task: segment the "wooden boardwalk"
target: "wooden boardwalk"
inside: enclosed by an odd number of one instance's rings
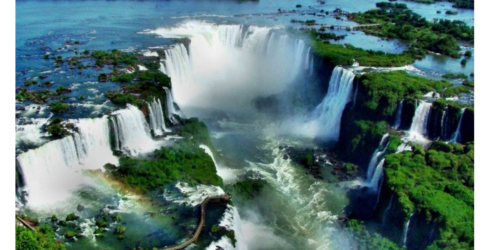
[[[178,250],[182,249],[186,247],[190,244],[194,242],[198,239],[201,232],[205,223],[205,210],[206,206],[209,202],[213,201],[222,202],[220,201],[226,202],[230,201],[231,197],[230,195],[226,194],[225,195],[210,197],[205,198],[205,199],[201,204],[201,206],[200,221],[196,230],[193,236],[188,240],[181,244],[177,246],[168,248],[164,248],[164,250]]]

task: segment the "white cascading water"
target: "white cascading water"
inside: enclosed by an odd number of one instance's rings
[[[458,124],[456,129],[452,136],[451,140],[450,141],[455,143],[459,142],[460,138],[460,132],[462,124],[463,117],[465,112],[465,108],[462,108]]]
[[[412,122],[409,132],[409,140],[425,143],[428,140],[424,137],[427,135],[427,125],[428,119],[432,105],[432,103],[429,103],[424,101],[420,101],[420,102],[416,109]]]
[[[444,139],[446,135],[445,132],[446,134],[445,120],[446,122],[446,116],[448,108],[447,106],[445,109],[446,110],[443,110],[441,122],[441,139]]]
[[[72,121],[78,129],[78,132],[60,139],[49,142],[38,148],[26,152],[18,156],[17,160],[22,170],[25,183],[24,189],[28,194],[28,201],[27,205],[31,207],[44,207],[64,200],[70,197],[72,192],[80,185],[91,182],[83,173],[84,170],[102,169],[106,163],[118,165],[118,159],[113,155],[109,140],[110,136],[109,133],[110,129],[107,117],[105,116],[101,118],[91,119],[83,119]]]
[[[369,184],[369,187],[373,189],[374,190],[378,190],[379,188],[379,183],[382,177],[383,173],[383,166],[385,162],[385,159],[382,159],[378,164],[373,175]]]
[[[415,212],[413,212],[408,220],[405,224],[405,227],[403,233],[403,246],[406,247],[408,235],[410,223],[413,216],[414,216]]]
[[[157,143],[151,138],[149,125],[146,121],[143,113],[135,106],[128,104],[126,109],[113,112],[113,114],[116,118],[118,130],[118,136],[120,143],[120,149],[131,156],[135,156],[142,153],[147,153],[153,151],[157,147]]]
[[[166,128],[164,115],[163,113],[162,106],[160,102],[156,97],[152,102],[147,104],[148,108],[150,125],[154,135],[156,136],[160,136],[168,132],[170,132],[170,130]]]
[[[114,137],[114,150],[120,150],[120,144],[118,130],[118,126],[116,122],[116,118],[114,117],[110,117],[110,119],[113,131]]]
[[[372,155],[369,164],[367,171],[367,179],[371,181],[372,177],[373,179],[373,174],[376,166],[378,162],[380,156],[385,153],[386,149],[387,151],[388,143],[381,151],[380,148],[384,143],[385,141],[389,136],[389,133],[385,133],[387,134],[384,134],[378,146]]]
[[[330,139],[337,141],[339,137],[340,127],[342,114],[347,103],[349,102],[353,87],[353,83],[355,75],[352,71],[336,66],[332,73],[331,79],[330,79],[328,91],[322,102],[315,108],[309,119],[310,121],[305,124],[300,133],[308,134],[314,137],[318,137]]]
[[[396,115],[396,118],[393,128],[398,129],[400,127],[401,123],[402,110],[404,102],[404,100],[403,100],[399,102]]]
[[[224,183],[227,184],[233,182],[237,180],[238,171],[233,169],[227,168],[226,166],[218,164],[211,150],[208,146],[202,144],[198,146],[203,149],[207,155],[208,154],[210,156],[216,168],[217,174],[219,176],[223,179]]]
[[[167,116],[170,122],[175,125],[179,123],[178,122],[174,115],[175,114],[176,114],[174,106],[174,101],[173,96],[170,90],[166,87],[164,87],[165,93],[166,91],[166,96],[165,105],[167,113]]]
[[[420,101],[420,103],[417,108],[414,115],[410,130],[410,132],[417,133],[424,136],[427,134],[427,127],[426,129],[428,118],[432,104],[424,101]]]
[[[189,49],[183,44],[176,44],[165,51],[166,57],[161,68],[163,72],[170,76],[172,80],[172,91],[177,103],[181,106],[213,107],[221,109],[236,109],[247,108],[255,97],[266,96],[281,92],[302,72],[306,72],[305,68],[307,53],[304,41],[292,38],[279,32],[275,28],[251,26],[246,29],[241,25],[219,25],[198,21],[188,21],[176,27],[155,29],[144,33],[156,34],[166,38],[190,38]]]

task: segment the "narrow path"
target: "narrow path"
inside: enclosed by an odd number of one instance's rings
[[[17,216],[16,217],[16,218],[21,224],[22,225],[27,228],[32,229],[30,230],[35,231],[35,229],[26,221]]]
[[[211,197],[204,198],[206,199],[201,203],[201,206],[200,221],[196,230],[192,238],[177,246],[169,248],[165,248],[164,250],[178,250],[182,249],[186,247],[197,240],[202,230],[205,223],[205,208],[208,203],[212,201],[221,202],[226,202],[230,201],[231,197],[228,193],[224,195]]]

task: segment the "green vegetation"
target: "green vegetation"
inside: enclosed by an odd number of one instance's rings
[[[117,226],[114,231],[115,234],[124,234],[126,230],[126,227],[122,226]]]
[[[110,52],[106,51],[93,51],[90,56],[95,59],[95,64],[101,67],[105,65],[112,65],[116,67],[120,67],[124,68],[129,67],[135,67],[137,63],[138,59],[134,54],[130,53],[126,53],[115,49]]]
[[[56,101],[56,102],[49,103],[50,112],[51,111],[55,113],[62,113],[66,112],[69,108],[69,105],[61,102],[60,101]]]
[[[365,250],[377,249],[390,250],[397,250],[402,249],[393,242],[377,233],[373,233],[369,232],[362,221],[354,220],[356,219],[352,219],[347,222],[346,227],[357,247],[354,249]]]
[[[379,111],[378,114],[385,116],[391,116],[396,111],[398,101],[405,99],[419,99],[424,94],[435,90],[439,93],[444,93],[444,91],[452,85],[445,81],[436,81],[417,76],[410,75],[403,71],[393,71],[389,72],[364,74],[358,78],[369,96],[361,105],[372,111]]]
[[[403,53],[418,59],[423,57],[430,51],[439,53],[457,58],[459,58],[460,48],[457,41],[465,41],[470,43],[474,43],[474,29],[467,26],[464,22],[456,20],[438,20],[435,22],[429,22],[424,18],[408,9],[405,4],[382,2],[377,4],[378,9],[370,10],[363,13],[356,13],[349,17],[351,20],[363,24],[370,24],[377,23],[382,25],[363,29],[365,33],[385,38],[392,39],[397,38],[409,42],[409,48]]]
[[[428,150],[424,151],[420,146],[413,146],[413,152],[407,151],[402,153],[387,155],[384,169],[386,178],[385,185],[399,197],[399,201],[407,217],[416,209],[419,214],[426,215],[428,221],[437,222],[440,227],[440,237],[429,248],[434,249],[471,249],[474,245],[474,143],[464,145],[435,141]]]
[[[221,229],[219,226],[214,224],[211,228],[210,232],[211,230],[211,234],[212,233],[214,234],[220,231]]]
[[[413,63],[414,59],[405,54],[391,54],[378,51],[366,50],[360,49],[348,44],[345,45],[333,44],[319,40],[312,41],[313,52],[321,57],[324,57],[330,60],[333,65],[342,65],[351,66],[356,60],[360,65],[367,66],[388,67],[393,66],[404,66]]]
[[[16,226],[16,250],[61,250],[65,249],[64,245],[60,242],[54,240],[55,238],[54,232],[50,226],[44,225],[38,227],[38,231],[32,231],[24,227]]]
[[[350,152],[355,152],[360,149],[371,148],[367,145],[372,145],[380,141],[380,139],[386,132],[389,126],[385,121],[376,122],[365,120],[356,120],[354,123],[354,127],[351,128],[353,136],[350,141],[349,145],[347,149]]]
[[[458,8],[470,9],[474,9],[474,0],[448,0],[446,1],[454,3],[453,7]],[[446,0],[409,0],[411,1],[421,3],[430,4],[438,2],[444,1]]]
[[[205,123],[199,121],[198,118],[188,118],[190,119],[183,120],[183,126],[180,128],[179,135],[187,138],[191,138],[190,140],[197,144],[203,144],[211,148],[213,148],[210,138],[209,134],[208,129]]]
[[[105,94],[108,99],[115,104],[120,105],[124,105],[128,103],[136,106],[140,108],[144,103],[146,101],[151,101],[155,97],[163,101],[165,97],[165,92],[164,87],[171,88],[170,78],[166,75],[157,71],[142,71],[137,73],[138,81],[137,83],[128,85],[123,85],[121,90],[114,91],[110,91]],[[132,78],[136,77],[132,74],[125,74],[120,77]],[[115,78],[115,80],[112,75],[112,81],[120,81]]]
[[[125,74],[117,75],[112,75],[111,77],[111,81],[115,82],[119,82],[124,83],[131,82],[134,78],[134,74],[126,73]]]
[[[60,123],[64,120],[61,118],[54,118],[56,119],[52,119],[47,127],[47,132],[49,132],[52,136],[57,137],[63,137],[70,134],[70,133],[69,129],[73,129],[73,126],[69,124],[62,124]]]
[[[74,221],[78,219],[78,215],[77,217],[74,213],[70,213],[72,214],[68,214],[66,218],[66,221]]]
[[[164,185],[173,183],[179,181],[183,181],[193,185],[198,184],[202,184],[222,186],[222,179],[216,173],[215,165],[210,157],[196,144],[190,141],[183,140],[167,148],[162,148],[155,151],[152,159],[135,159],[127,157],[120,158],[120,168],[112,172],[113,176],[127,185],[142,193],[149,191],[153,191],[163,187]]]
[[[444,78],[447,79],[466,79],[469,77],[463,73],[447,73],[441,76]]]
[[[232,194],[233,193],[237,194],[237,197],[242,199],[246,201],[250,200],[256,197],[261,191],[267,183],[264,180],[260,179],[247,179],[249,180],[245,180],[239,181],[232,185],[227,187],[228,188]]]

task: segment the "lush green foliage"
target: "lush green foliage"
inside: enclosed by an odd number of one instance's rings
[[[236,193],[238,198],[240,198],[244,200],[249,200],[255,198],[260,192],[264,187],[266,184],[265,180],[259,179],[249,179],[247,180],[243,180],[236,183],[228,187],[231,192],[232,193]]]
[[[435,22],[429,22],[424,18],[408,9],[405,4],[396,4],[384,2],[377,4],[378,9],[370,10],[366,12],[353,14],[350,18],[354,21],[364,24],[370,24],[377,23],[382,25],[363,29],[366,33],[390,39],[396,38],[404,40],[410,43],[409,49],[404,53],[410,55],[415,58],[421,58],[427,54],[427,50],[458,58],[460,50],[457,40],[460,40],[472,43],[474,42],[474,29],[467,26],[464,22],[456,20],[439,20]]]
[[[474,9],[474,0],[448,0],[446,1],[454,3],[453,7],[460,8],[470,9]],[[439,2],[445,0],[409,0],[411,1],[421,3],[429,4]]]
[[[70,134],[69,130],[74,128],[73,127],[72,124],[70,124],[68,123],[64,125],[60,123],[64,120],[61,118],[54,118],[56,119],[52,119],[47,127],[47,132],[49,132],[52,136],[57,137],[62,137]]]
[[[38,227],[38,231],[32,231],[24,227],[16,226],[16,250],[60,250],[65,249],[64,245],[60,242],[56,242],[55,239],[54,232],[50,226],[44,225]]]
[[[381,67],[398,66],[402,66],[410,64],[414,61],[410,56],[402,54],[391,54],[378,51],[365,50],[348,45],[331,44],[320,40],[316,40],[312,42],[314,53],[321,57],[325,57],[331,61],[333,65],[344,65],[351,66],[356,61],[363,66],[376,66]]]
[[[152,191],[177,181],[183,181],[192,184],[222,185],[222,181],[216,172],[215,166],[211,158],[198,145],[190,141],[179,141],[179,142],[167,148],[162,148],[155,151],[152,159],[135,159],[128,157],[124,157],[120,158],[120,168],[112,172],[113,176],[120,180],[127,185],[141,192]]]
[[[401,249],[393,242],[388,239],[383,237],[377,233],[372,233],[367,230],[362,221],[354,220],[356,219],[352,219],[347,222],[347,227],[346,225],[347,230],[350,234],[354,241],[357,247],[354,249],[365,250],[377,249],[380,250],[396,250]]]
[[[118,50],[112,50],[111,52],[105,51],[94,51],[90,54],[95,60],[95,64],[99,66],[110,65],[121,67],[134,66],[136,65],[138,59],[137,58],[134,54],[128,53],[123,52]]]
[[[440,238],[434,242],[431,248],[468,249],[474,245],[474,144],[463,145],[457,144],[448,144],[444,142],[435,141],[427,152],[420,147],[414,147],[413,152],[407,150],[403,153],[387,155],[384,170],[388,187],[399,197],[399,201],[408,217],[415,209],[420,213],[426,215],[428,220],[436,221],[441,225],[440,232]]]
[[[195,143],[201,144],[205,144],[211,148],[213,148],[210,138],[209,134],[208,129],[205,123],[201,122],[196,118],[191,118],[189,119],[181,121],[183,122],[183,126],[181,127],[179,131],[179,135],[184,137],[189,138]]]
[[[57,113],[62,113],[66,112],[69,108],[69,105],[61,102],[60,101],[56,101],[56,102],[49,103],[49,107],[52,112]]]
[[[391,115],[396,111],[398,101],[405,99],[415,99],[419,98],[424,94],[431,91],[436,90],[441,93],[447,88],[452,85],[444,81],[437,81],[431,80],[421,77],[410,75],[403,71],[392,71],[390,72],[374,73],[364,74],[359,77],[361,83],[371,97],[362,104],[370,110],[376,110],[381,104],[383,107],[381,114],[384,115]]]
[[[133,84],[123,85],[121,90],[107,92],[105,96],[115,104],[120,105],[124,105],[128,103],[140,107],[143,105],[145,101],[151,101],[155,97],[163,101],[165,97],[165,92],[164,87],[170,88],[171,86],[170,78],[166,75],[157,71],[142,71],[136,74],[139,81]],[[128,77],[135,78],[134,74],[125,74],[118,77]],[[112,78],[112,81],[120,81],[120,80]],[[125,80],[129,82],[129,79]]]
[[[352,127],[352,132],[355,136],[351,139],[347,150],[350,152],[354,152],[362,148],[372,148],[367,146],[372,144],[375,142],[379,141],[383,134],[385,134],[389,125],[384,121],[376,122],[365,120],[355,120],[353,129]]]
[[[466,79],[469,77],[463,73],[445,73],[447,74],[443,74],[442,77],[446,79]]]
[[[112,75],[111,77],[111,81],[115,82],[119,82],[124,83],[131,82],[134,78],[134,74],[128,73],[124,73],[126,74],[116,75]]]

